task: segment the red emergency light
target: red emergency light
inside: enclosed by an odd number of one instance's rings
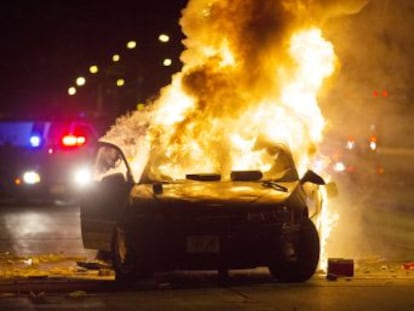
[[[61,142],[62,146],[65,147],[80,147],[86,144],[86,137],[81,135],[82,136],[79,136],[70,134],[62,137]]]

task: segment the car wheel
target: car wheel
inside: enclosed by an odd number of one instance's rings
[[[153,274],[152,270],[148,269],[137,260],[136,252],[134,248],[130,243],[129,237],[127,232],[123,227],[118,226],[115,231],[114,235],[113,244],[113,266],[115,273],[115,280],[120,283],[130,284],[131,283],[138,279],[151,278]]]
[[[115,281],[124,283],[126,282],[131,283],[135,278],[135,272],[136,268],[135,263],[135,257],[134,252],[132,248],[129,244],[127,234],[124,228],[120,227],[116,227],[114,234],[113,243],[113,266],[115,273]]]
[[[298,241],[295,249],[296,253],[295,260],[289,260],[279,261],[274,264],[269,265],[269,269],[273,277],[274,277],[281,282],[303,282],[311,278],[315,272],[319,261],[320,245],[318,233],[315,226],[311,220],[307,218],[302,223]]]

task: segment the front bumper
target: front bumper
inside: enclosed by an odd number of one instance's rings
[[[138,261],[145,266],[149,266],[156,270],[190,269],[251,268],[268,265],[276,260],[284,258],[286,249],[295,242],[300,228],[299,225],[283,223],[273,224],[260,224],[242,223],[236,224],[226,223],[172,222],[167,220],[157,223],[141,222],[129,227],[130,237],[136,252]]]

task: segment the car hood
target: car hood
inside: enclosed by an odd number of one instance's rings
[[[191,204],[192,205],[206,205],[210,206],[239,205],[274,205],[284,202],[290,198],[299,185],[299,181],[289,182],[277,183],[286,188],[282,190],[271,187],[265,187],[262,182],[188,182],[168,184],[164,184],[159,188],[154,191],[159,185],[154,186],[151,184],[142,184],[134,186],[131,193],[132,204],[140,206],[163,205],[174,205],[174,206]]]

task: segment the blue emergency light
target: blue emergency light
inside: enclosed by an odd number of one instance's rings
[[[40,146],[42,142],[42,140],[40,136],[38,135],[32,135],[30,138],[30,143],[31,147],[36,148]]]

